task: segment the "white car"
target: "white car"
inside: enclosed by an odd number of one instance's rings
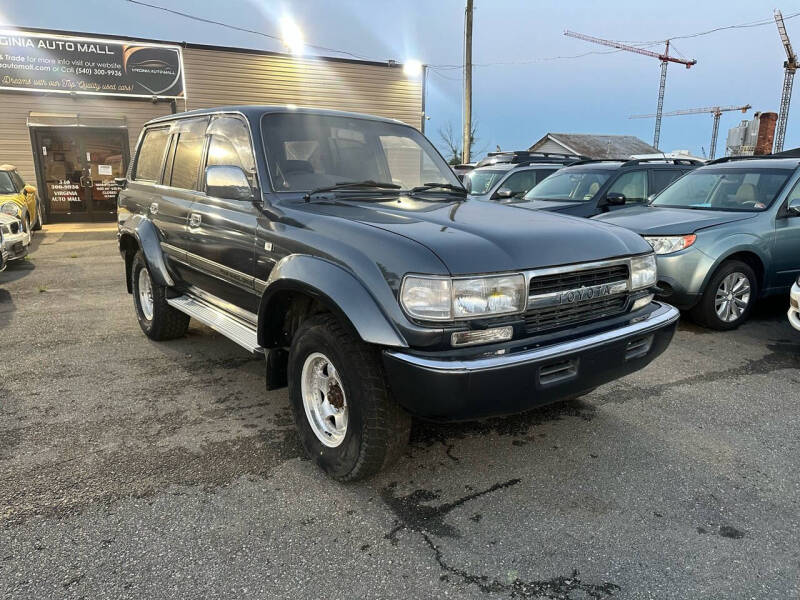
[[[27,255],[31,240],[31,235],[21,220],[6,214],[0,212],[0,229],[2,229],[3,249],[7,254],[7,260],[8,262],[20,259]]]
[[[790,298],[790,307],[788,313],[789,320],[792,326],[800,332],[800,276],[791,289]]]

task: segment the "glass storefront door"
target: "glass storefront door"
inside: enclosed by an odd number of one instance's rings
[[[115,129],[68,127],[43,127],[33,129],[34,150],[41,179],[40,184],[40,195],[46,204],[47,221],[52,222],[75,221],[111,221],[115,219],[116,209],[116,197],[119,187],[114,181],[114,177],[123,177],[127,171],[129,151],[127,129]]]

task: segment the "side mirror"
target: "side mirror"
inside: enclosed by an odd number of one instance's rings
[[[243,170],[237,166],[225,166],[216,165],[206,167],[205,174],[205,190],[208,196],[231,200],[252,200],[255,195]]]
[[[496,199],[509,199],[515,197],[516,193],[507,188],[501,188],[491,196]]]
[[[800,216],[800,198],[796,198],[791,201],[787,204],[786,210],[787,216],[792,217],[796,217]]]
[[[126,177],[115,177],[114,180],[115,184],[121,188],[121,189],[125,189],[127,186],[128,181]]]
[[[626,198],[623,194],[619,193],[612,193],[614,192],[606,194],[605,200],[605,204],[611,206],[620,206],[626,204]]]
[[[27,184],[23,187],[23,191],[28,194],[35,194],[36,192],[36,188],[31,185]]]

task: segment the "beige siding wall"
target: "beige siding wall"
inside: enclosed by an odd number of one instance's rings
[[[420,129],[422,120],[422,79],[407,79],[400,68],[269,55],[250,54],[190,48],[183,51],[189,109],[235,104],[291,104],[365,113],[398,119]],[[183,103],[179,101],[179,111]]]
[[[8,163],[16,165],[26,182],[36,185],[33,153],[27,123],[29,112],[46,113],[78,114],[84,117],[125,117],[127,125],[130,145],[134,146],[142,126],[148,120],[171,112],[169,103],[163,102],[156,104],[146,101],[134,101],[115,98],[96,98],[84,96],[73,98],[65,95],[55,94],[47,96],[22,93],[0,93],[0,163]]]
[[[558,143],[551,140],[548,140],[541,144],[534,145],[529,148],[530,151],[549,152],[560,153],[571,152],[571,150],[567,150],[565,147]]]

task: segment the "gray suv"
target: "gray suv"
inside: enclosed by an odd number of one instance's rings
[[[476,168],[464,175],[463,181],[471,199],[508,201],[521,198],[531,189],[564,166],[586,159],[581,155],[520,151],[513,152],[494,152],[489,154],[477,164]]]
[[[642,235],[655,250],[658,264],[658,296],[689,312],[697,322],[713,329],[725,330],[735,328],[746,320],[757,298],[773,294],[786,294],[800,272],[800,164],[799,159],[755,157],[747,159],[723,158],[692,171],[665,189],[648,205],[628,208],[597,216],[598,220],[623,226]]]

